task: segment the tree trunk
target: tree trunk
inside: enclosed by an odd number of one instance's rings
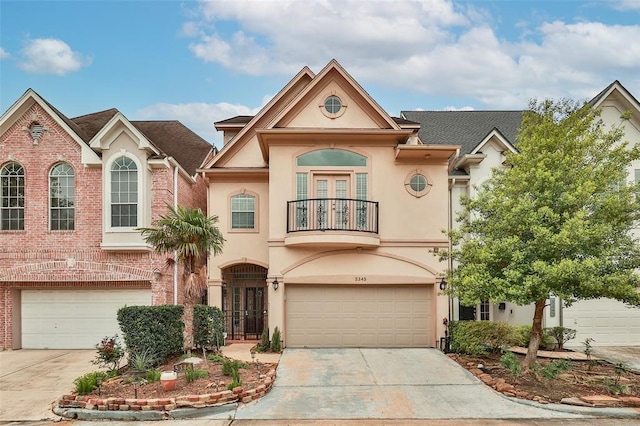
[[[193,310],[194,304],[191,300],[185,299],[184,302],[183,323],[184,321],[183,348],[186,353],[187,353],[190,358],[191,352],[194,344],[193,329]]]
[[[535,310],[532,327],[531,336],[528,347],[527,353],[522,365],[524,370],[527,370],[531,368],[537,359],[537,354],[542,338],[542,325],[543,313],[546,301],[545,299],[536,301],[535,306]]]

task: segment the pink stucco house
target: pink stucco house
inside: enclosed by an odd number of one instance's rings
[[[224,147],[200,169],[208,182],[208,213],[218,215],[226,243],[222,254],[208,260],[208,304],[222,307],[227,315],[227,332],[230,339],[256,339],[267,326],[272,336],[276,326],[282,333],[282,340],[287,347],[358,346],[394,347],[435,346],[444,335],[444,321],[449,315],[448,298],[439,291],[447,265],[438,260],[437,251],[449,246],[443,231],[449,226],[448,177],[460,146],[453,144],[434,145],[419,136],[420,125],[414,121],[392,117],[334,60],[317,74],[305,66],[257,115],[235,117],[216,123],[216,128],[224,133]]]
[[[165,258],[154,254],[135,228],[149,225],[172,204],[206,209],[206,183],[195,170],[215,152],[210,144],[176,121],[130,121],[116,108],[69,119],[30,88],[0,118],[0,345],[2,349],[31,348],[92,348],[103,336],[117,334],[116,311],[124,305],[178,303],[177,271],[165,265]]]

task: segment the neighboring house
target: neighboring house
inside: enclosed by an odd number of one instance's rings
[[[0,348],[5,349],[30,348],[92,348],[104,337],[118,332],[116,310],[125,305],[171,304],[177,302],[177,271],[165,265],[165,258],[152,252],[135,227],[148,226],[172,205],[196,206],[206,210],[206,185],[195,169],[214,154],[213,146],[176,121],[130,121],[115,108],[70,119],[30,89],[0,117],[0,302],[2,317],[0,324]]]
[[[448,318],[448,299],[438,290],[447,265],[434,253],[449,246],[443,231],[448,225],[448,172],[459,146],[435,144],[418,136],[419,125],[413,121],[390,117],[336,61],[332,61],[316,75],[306,66],[255,116],[239,116],[216,123],[216,128],[224,132],[224,148],[201,170],[209,183],[209,213],[218,215],[226,243],[222,254],[209,260],[208,304],[222,307],[226,313],[228,339],[258,338],[266,326],[272,334],[277,326],[287,347],[338,347],[342,346],[411,347],[436,346],[446,330],[442,320]]]
[[[451,227],[457,227],[456,214],[461,211],[460,196],[465,195],[473,197],[477,187],[490,177],[491,169],[503,165],[505,151],[517,152],[517,142],[516,137],[521,124],[523,111],[402,111],[402,118],[420,123],[419,137],[424,143],[449,145],[456,144],[461,146],[460,156],[449,175],[451,214]],[[605,299],[582,301],[565,308],[558,298],[551,297],[543,319],[545,328],[560,325],[578,330],[577,335],[571,344],[579,344],[589,337],[594,339],[594,345],[640,345],[640,309],[630,308],[615,300]],[[631,119],[624,124],[625,134],[624,139],[633,144],[640,144],[640,103],[617,81],[615,81],[590,101],[593,106],[602,110],[602,118],[607,125],[619,125],[622,112],[632,111]],[[461,306],[456,299],[452,301],[452,318],[456,320],[480,320],[503,321],[513,324],[532,324],[534,305],[521,307],[511,303],[494,304],[484,301],[473,307]],[[640,180],[640,161],[628,170],[629,181]],[[640,229],[634,233],[640,235]]]

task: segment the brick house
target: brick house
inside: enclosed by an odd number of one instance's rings
[[[166,211],[166,205],[181,205],[206,209],[206,184],[195,170],[215,152],[211,145],[177,121],[129,121],[117,108],[69,119],[30,88],[0,118],[0,323],[0,348],[5,349],[30,348],[92,348],[103,336],[117,334],[116,310],[125,305],[179,303],[178,273],[173,266],[167,266],[165,257],[155,255],[135,227],[148,226]]]

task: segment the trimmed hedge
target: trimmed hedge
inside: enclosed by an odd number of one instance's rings
[[[118,310],[117,318],[124,337],[125,345],[129,351],[148,351],[153,354],[158,363],[162,362],[170,356],[181,352],[183,348],[183,333],[184,327],[183,318],[183,305],[162,305],[160,306],[127,306]]]
[[[528,325],[523,325],[513,326],[503,322],[477,321],[454,321],[450,323],[451,339],[451,348],[453,352],[480,355],[499,350],[505,347],[513,346],[528,347],[531,335],[532,326]],[[552,350],[555,346],[555,339],[548,334],[548,329],[545,329],[540,344],[540,349]]]
[[[196,346],[212,349],[217,349],[224,344],[224,338],[223,336],[225,319],[224,314],[217,306],[197,305],[194,308],[194,342]]]
[[[455,321],[451,323],[451,347],[454,352],[480,355],[499,350],[504,347],[513,346],[516,342],[516,334],[513,327],[506,323],[502,322],[478,321]]]

